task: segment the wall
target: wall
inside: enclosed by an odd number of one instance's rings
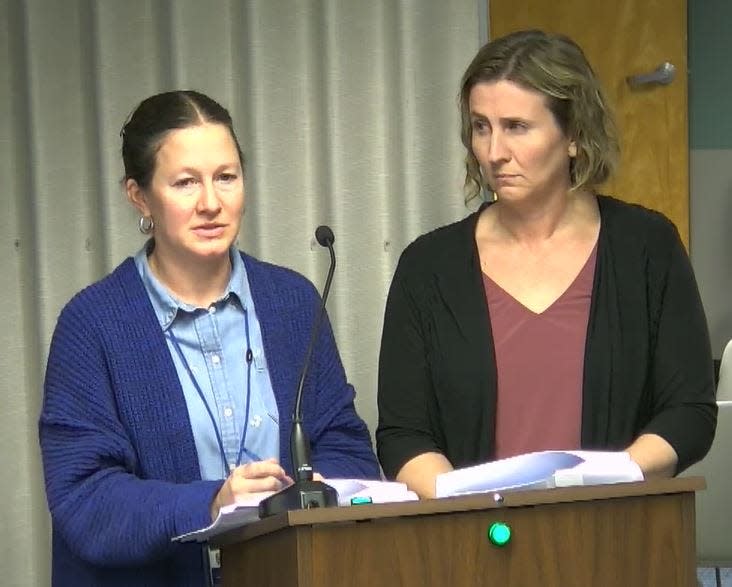
[[[715,358],[720,358],[724,346],[732,337],[732,207],[732,69],[728,63],[732,52],[732,37],[729,33],[729,26],[732,22],[732,3],[728,0],[688,0],[689,22],[689,89],[691,229],[690,252],[708,319]]]

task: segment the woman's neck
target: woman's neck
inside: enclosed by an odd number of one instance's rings
[[[231,264],[228,253],[223,257],[207,260],[178,258],[170,255],[161,254],[159,250],[154,249],[148,258],[149,265],[153,274],[179,301],[198,307],[207,307],[221,297],[229,282],[231,271]]]
[[[577,226],[576,221],[587,220],[593,216],[596,206],[593,202],[592,193],[584,191],[570,192],[563,196],[544,200],[516,203],[498,200],[495,205],[495,214],[496,228],[507,238],[525,243],[545,241],[550,239],[562,231],[564,227]]]

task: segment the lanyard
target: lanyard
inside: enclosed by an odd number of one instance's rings
[[[226,455],[219,427],[210,406],[183,353],[179,343],[171,328],[167,334],[172,343],[198,394],[206,409],[212,424],[221,456],[224,474],[224,478],[228,477],[230,469]],[[246,449],[245,444],[249,420],[251,388],[251,371],[253,359],[253,354],[251,349],[248,316],[246,308],[244,308],[245,328],[247,347],[245,357],[247,365],[247,373],[245,415],[244,424],[235,466],[241,465],[242,453],[246,453],[251,460],[261,460],[257,455]]]

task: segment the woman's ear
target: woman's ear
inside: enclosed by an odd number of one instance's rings
[[[570,141],[568,148],[568,154],[570,158],[575,158],[577,155],[577,149],[576,142],[574,141]]]
[[[141,216],[147,217],[151,215],[150,209],[147,202],[145,193],[136,181],[135,179],[129,178],[125,182],[125,187],[128,199],[135,208],[137,209]]]

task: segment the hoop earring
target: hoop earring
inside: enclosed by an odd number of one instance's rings
[[[498,200],[498,195],[496,191],[488,185],[484,184],[481,189],[481,195],[483,199],[483,202],[494,202]]]
[[[150,216],[141,216],[139,220],[138,227],[141,234],[148,235],[153,231],[154,227],[154,219]]]

